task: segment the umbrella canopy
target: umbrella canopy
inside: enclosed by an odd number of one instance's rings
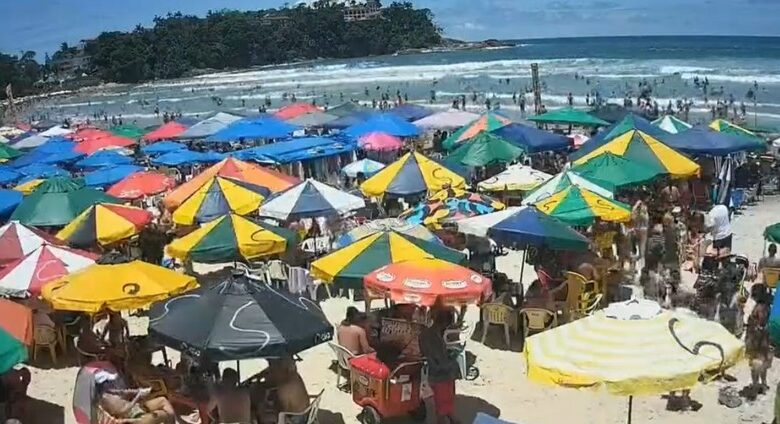
[[[41,164],[41,162],[51,154],[34,151],[32,151],[16,159],[11,162],[7,163],[7,166],[17,169],[33,164]]]
[[[19,221],[24,224],[36,226],[56,226],[65,225],[90,206],[99,202],[118,203],[118,200],[100,191],[85,187],[83,180],[59,177],[55,177],[45,181],[33,192],[25,198],[12,215],[11,219]]]
[[[548,151],[560,151],[568,149],[571,145],[569,138],[563,135],[555,134],[532,127],[516,123],[511,123],[500,128],[492,132],[494,134],[522,148],[529,153],[538,153]]]
[[[780,223],[777,223],[766,227],[763,234],[765,240],[774,243],[780,243]]]
[[[647,183],[654,179],[662,174],[659,169],[652,166],[648,166],[644,163],[616,155],[610,152],[605,152],[590,159],[586,162],[571,168],[571,172],[579,175],[599,185],[612,191],[625,187]]]
[[[510,163],[525,153],[524,149],[495,134],[486,132],[482,132],[457,148],[457,149],[444,159],[448,162],[453,162],[472,167],[480,167],[498,163]]]
[[[44,156],[40,156],[39,163],[48,164],[66,164],[82,158],[85,156],[83,153],[77,152],[72,149],[68,151],[62,151],[49,153]],[[37,156],[43,154],[43,153],[34,152],[30,154]],[[45,145],[40,147],[45,147]]]
[[[642,163],[665,175],[669,175],[673,178],[683,178],[697,175],[700,169],[699,165],[647,133],[637,130],[631,130],[613,139],[587,154],[577,159],[574,163],[578,165],[584,163],[602,153],[609,152],[627,159]]]
[[[381,132],[370,132],[359,137],[358,141],[358,145],[365,150],[384,151],[398,150],[402,148],[404,144],[400,138]]]
[[[4,299],[0,299],[0,331],[3,330],[13,337],[27,346],[32,346],[33,342],[33,333],[34,331],[32,317],[32,310],[26,306],[10,300]]]
[[[285,221],[309,217],[338,216],[365,207],[365,201],[360,197],[347,193],[328,185],[312,179],[308,179],[303,182],[271,197],[259,208],[258,215]]]
[[[140,149],[142,153],[152,156],[162,154],[173,152],[181,150],[186,150],[187,146],[183,144],[177,142],[171,141],[161,141],[159,142],[145,146]]]
[[[646,319],[629,316],[616,316],[610,312],[611,307],[592,315],[529,337],[524,348],[529,378],[534,382],[577,388],[605,389],[611,394],[627,396],[638,395],[656,395],[672,391],[692,388],[705,372],[721,370],[737,363],[744,354],[745,345],[719,324],[687,314],[665,311]],[[699,342],[714,343],[722,349],[722,356],[717,347]]]
[[[107,190],[107,194],[123,200],[134,200],[158,194],[174,188],[176,184],[176,179],[161,173],[144,171],[145,172],[136,172],[127,176],[123,179],[113,185]]]
[[[392,231],[378,233],[368,236],[331,253],[311,263],[311,273],[315,278],[319,278],[327,282],[338,284],[343,287],[357,289],[362,288],[363,278],[368,273],[388,264],[415,259],[436,258],[455,263],[464,263],[465,255],[461,252],[450,249],[440,244],[426,241]]]
[[[414,104],[409,103],[405,103],[388,110],[388,112],[396,115],[408,121],[415,121],[424,118],[433,114],[432,110],[426,107]]]
[[[176,138],[187,130],[188,126],[175,121],[171,121],[162,125],[155,130],[146,134],[141,138],[145,141],[152,142]]]
[[[15,366],[27,360],[27,347],[20,341],[10,334],[5,330],[0,328],[0,374],[5,373],[10,370]]]
[[[0,162],[3,162],[22,156],[22,152],[21,152],[16,149],[11,147],[6,144],[0,144]]]
[[[684,132],[693,127],[692,125],[678,118],[673,115],[665,115],[652,122],[652,125],[656,126],[661,129],[671,134],[678,134]]]
[[[361,184],[360,189],[368,197],[382,197],[387,195],[399,197],[424,194],[430,192],[437,192],[446,187],[461,188],[466,186],[465,180],[460,176],[434,161],[417,152],[409,152]]]
[[[129,138],[111,135],[98,138],[91,138],[80,143],[73,149],[76,151],[87,154],[91,154],[101,150],[105,150],[129,147],[136,144],[135,140]]]
[[[16,190],[6,189],[0,189],[0,219],[5,219],[10,216],[14,209],[22,202],[24,195],[20,192]]]
[[[179,205],[172,216],[174,223],[181,225],[192,225],[196,223],[204,223],[231,212],[244,215],[254,212],[271,192],[267,188],[238,180],[217,176],[205,181],[203,185]]]
[[[149,333],[166,346],[185,352],[191,352],[210,361],[221,361],[284,356],[294,354],[333,339],[333,326],[319,307],[313,302],[303,297],[275,290],[270,286],[252,280],[243,275],[234,275],[228,280],[209,289],[204,288],[155,305],[150,312]]]
[[[92,265],[96,259],[96,255],[83,251],[48,244],[44,244],[25,256],[9,263],[0,270],[0,294],[17,297],[36,296],[40,294],[43,287],[48,283],[59,278]]]
[[[16,171],[23,175],[27,179],[31,179],[48,178],[56,176],[66,177],[70,174],[65,170],[56,166],[40,163],[34,163],[17,169]]]
[[[700,127],[696,127],[681,133],[672,135],[666,138],[667,145],[684,153],[695,155],[724,156],[741,151],[748,151],[752,150],[765,149],[765,144],[759,145],[749,138],[741,136],[728,132],[719,132],[708,128]]]
[[[474,137],[483,132],[492,132],[504,126],[511,124],[511,120],[501,115],[492,112],[488,112],[471,122],[452,134],[443,141],[442,145],[445,149],[450,150],[454,149],[460,144]]]
[[[182,139],[198,139],[210,136],[225,128],[232,123],[242,119],[240,116],[238,116],[222,112],[218,112],[213,116],[197,123],[193,125],[180,134],[179,134],[177,138]]]
[[[612,222],[628,222],[631,217],[631,207],[615,200],[606,198],[585,189],[572,185],[572,186],[536,203],[535,206],[541,211],[571,225],[582,226],[590,225],[597,219]]]
[[[285,252],[287,248],[296,244],[297,234],[293,231],[260,222],[255,222],[235,214],[227,214],[203,225],[198,229],[181,238],[175,240],[166,247],[167,254],[183,261],[188,259],[200,263],[221,263],[240,260],[249,261]]]
[[[317,112],[321,109],[309,103],[299,102],[281,107],[278,111],[274,113],[275,117],[282,120],[287,120],[292,119],[307,113]]]
[[[385,164],[365,158],[351,163],[342,168],[341,172],[345,175],[351,178],[357,178],[358,174],[362,174],[366,177],[370,177],[384,168]]]
[[[465,219],[458,222],[458,230],[462,233],[482,237],[489,237],[501,245],[524,248],[528,246],[546,247],[557,250],[587,250],[590,244],[588,239],[574,230],[566,224],[539,211],[533,207],[511,207],[495,213]]]
[[[356,113],[373,112],[373,109],[350,101],[335,106],[328,109],[327,113],[337,116],[340,118],[352,115]]]
[[[130,175],[137,172],[144,170],[144,168],[136,165],[119,165],[117,166],[107,167],[85,174],[84,177],[85,184],[90,187],[108,187],[120,181]]]
[[[289,136],[298,128],[275,117],[265,116],[264,117],[251,119],[247,118],[232,123],[223,129],[205,139],[206,142],[213,142],[217,143],[234,142],[243,139],[251,140],[256,139],[265,139],[284,138]]]
[[[9,184],[14,182],[23,177],[15,170],[8,168],[4,167],[0,167],[0,184]]]
[[[133,139],[137,139],[142,137],[147,132],[139,127],[135,125],[119,125],[109,129],[109,132],[117,136]]]
[[[369,109],[361,112],[356,112],[341,117],[324,125],[324,128],[329,129],[338,129],[342,130],[366,122],[370,118],[379,114],[373,109]]]
[[[203,162],[204,157],[202,153],[184,149],[178,150],[166,153],[151,159],[152,164],[160,166],[169,166],[174,167],[199,163]]]
[[[538,115],[529,117],[528,120],[539,123],[545,123],[564,124],[590,127],[607,126],[610,124],[609,123],[592,115],[585,111],[568,107],[551,111]]]
[[[460,305],[472,303],[478,303],[489,298],[492,293],[491,280],[465,267],[438,259],[428,258],[395,263],[384,266],[364,276],[364,286],[373,292],[381,294],[397,303],[409,303],[430,307],[438,303],[449,305]]]
[[[333,244],[334,248],[341,248],[370,235],[386,231],[393,231],[426,241],[441,244],[441,242],[435,234],[422,225],[412,224],[404,220],[396,218],[386,218],[377,220],[369,221],[341,235]]]
[[[448,130],[462,127],[478,119],[479,115],[469,112],[463,111],[456,109],[451,109],[449,110],[435,113],[413,122],[414,125],[420,128],[428,130]]]
[[[322,127],[331,122],[340,118],[338,116],[319,111],[312,112],[308,112],[297,116],[291,119],[285,120],[290,124],[300,127],[307,128],[311,128]]]
[[[173,210],[203,186],[207,181],[216,176],[228,178],[267,188],[272,192],[278,192],[286,189],[299,182],[296,178],[247,162],[229,157],[210,167],[175,189],[166,196],[163,201],[166,208]]]
[[[647,120],[634,114],[630,113],[619,121],[595,135],[586,142],[580,146],[578,150],[570,155],[571,160],[578,159],[618,137],[632,131],[640,131],[662,141],[669,136],[669,133],[653,125]]]
[[[411,137],[416,136],[421,132],[418,128],[397,115],[390,113],[384,113],[371,116],[363,122],[356,124],[345,129],[345,133],[353,137],[360,137],[367,134],[375,132],[380,132],[399,137]]]
[[[45,244],[50,243],[55,243],[56,239],[52,236],[42,231],[35,228],[25,226],[17,221],[12,221],[0,227],[0,267],[26,256]]]
[[[431,197],[426,201],[402,213],[399,217],[412,224],[424,225],[430,228],[441,229],[444,224],[455,222],[462,219],[494,212],[506,208],[504,204],[484,195],[470,192],[460,189],[445,189]]]
[[[57,233],[56,237],[72,246],[86,248],[97,245],[106,246],[128,239],[140,233],[142,229],[152,221],[153,217],[151,213],[143,209],[135,207],[104,203],[98,203],[88,208]]]
[[[726,133],[749,139],[758,145],[764,146],[767,142],[755,133],[739,126],[722,119],[717,119],[710,123],[709,127],[714,130],[719,132]]]
[[[73,152],[77,144],[76,142],[63,138],[52,138],[46,143],[34,149],[31,153],[40,153],[49,154],[69,152]]]
[[[83,159],[76,162],[76,166],[83,168],[97,168],[120,165],[132,164],[133,162],[132,158],[112,150],[106,151],[99,151],[90,155]]]
[[[43,298],[52,304],[53,309],[94,313],[107,309],[117,311],[147,308],[154,302],[192,290],[198,286],[194,277],[176,272],[159,266],[136,260],[128,263],[104,265],[96,264],[47,284],[42,291]]]
[[[21,192],[25,196],[29,195],[37,189],[46,179],[30,179],[26,176],[24,179],[20,180],[18,185],[13,188],[13,190]]]
[[[552,178],[552,176],[528,166],[520,164],[515,164],[510,166],[502,172],[479,183],[477,187],[481,190],[494,192],[507,191],[528,191],[533,189]]]
[[[31,133],[30,135],[24,138],[18,140],[12,143],[13,149],[31,149],[43,145],[49,141],[50,137],[41,134],[35,133]]]
[[[49,137],[61,136],[73,133],[75,131],[69,128],[66,128],[60,125],[55,125],[41,132],[40,134]]]
[[[556,175],[552,178],[525,195],[523,199],[523,205],[533,204],[549,197],[556,193],[561,191],[573,185],[579,187],[584,188],[599,195],[610,199],[614,197],[613,193],[609,189],[602,187],[596,183],[589,180],[570,170],[566,170]]]

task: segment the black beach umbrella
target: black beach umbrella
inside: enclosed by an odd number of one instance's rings
[[[320,308],[309,299],[282,292],[237,272],[227,280],[211,288],[202,288],[154,305],[150,313],[150,334],[165,345],[198,358],[219,361],[277,357],[287,354],[294,354],[333,339],[333,328]]]

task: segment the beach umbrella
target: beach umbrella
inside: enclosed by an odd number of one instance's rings
[[[18,191],[22,193],[26,196],[30,194],[36,190],[46,179],[30,179],[27,177],[25,177],[17,183],[19,184],[12,189]]]
[[[83,153],[71,150],[69,151],[65,151],[49,153],[42,157],[36,162],[43,164],[50,164],[54,165],[61,164],[67,164],[82,158],[85,156]],[[40,147],[45,147],[45,145]]]
[[[413,122],[414,125],[420,128],[428,130],[448,130],[462,127],[474,121],[479,118],[479,115],[469,112],[456,109],[451,109],[449,110],[435,113]]]
[[[19,221],[24,224],[36,226],[56,226],[65,225],[90,206],[99,202],[117,203],[118,200],[100,191],[85,186],[83,179],[74,179],[62,177],[54,177],[45,181],[33,192],[25,198],[12,214],[11,219]]]
[[[4,331],[26,346],[32,346],[34,333],[33,322],[33,315],[32,310],[28,307],[19,303],[6,299],[0,298],[0,331]]]
[[[296,178],[250,163],[229,157],[208,168],[175,189],[166,196],[163,201],[166,208],[173,210],[200,188],[209,180],[216,176],[232,179],[267,188],[272,192],[278,192],[286,189],[299,182]]]
[[[580,146],[578,150],[569,155],[571,160],[575,160],[580,158],[616,138],[632,131],[639,131],[661,141],[665,140],[670,134],[663,130],[653,125],[647,120],[630,112],[619,121],[601,131]]]
[[[482,132],[457,148],[444,159],[449,163],[453,162],[472,167],[481,167],[498,163],[509,163],[517,159],[525,153],[524,149],[515,145],[503,138],[492,133]]]
[[[206,181],[176,208],[172,216],[173,222],[180,225],[191,225],[210,221],[231,212],[241,215],[246,215],[256,211],[260,205],[271,192],[265,187],[256,185],[239,180],[216,176]]]
[[[37,133],[30,133],[29,135],[15,141],[11,143],[13,149],[19,150],[23,150],[32,149],[40,146],[46,143],[50,140],[50,137]]]
[[[72,133],[67,137],[80,142],[85,141],[90,139],[103,138],[108,137],[114,135],[107,131],[100,129],[92,127],[83,127]]]
[[[24,134],[25,131],[13,126],[0,126],[0,135],[12,138]]]
[[[678,134],[684,132],[693,127],[692,125],[678,118],[673,115],[665,115],[651,122],[655,126],[671,134]]]
[[[449,262],[432,258],[403,261],[387,265],[369,273],[364,278],[364,286],[369,290],[397,303],[404,303],[430,307],[438,303],[447,305],[460,304],[479,303],[489,298],[492,293],[492,283],[489,279],[465,267]]]
[[[299,102],[288,105],[282,107],[277,111],[273,115],[277,118],[283,120],[287,120],[292,119],[307,113],[317,112],[321,109],[309,103]]]
[[[133,163],[132,158],[111,150],[106,151],[99,151],[90,155],[83,159],[78,161],[75,165],[82,168],[97,168],[120,165],[125,165]]]
[[[0,144],[0,162],[5,162],[14,159],[23,155],[23,153],[14,148],[11,147],[6,144]]]
[[[64,136],[70,134],[74,132],[72,129],[63,127],[62,125],[55,125],[39,133],[47,137]]]
[[[247,118],[236,121],[219,131],[205,139],[205,142],[222,143],[236,142],[242,139],[250,140],[259,139],[267,139],[284,138],[289,136],[298,128],[275,117],[265,116],[258,118]]]
[[[178,135],[177,139],[198,139],[207,137],[212,135],[223,129],[234,122],[243,119],[239,116],[222,112],[218,112],[213,116],[192,125],[182,133]]]
[[[356,113],[374,112],[374,109],[369,107],[363,106],[357,103],[349,101],[335,106],[327,109],[327,113],[341,118],[352,115]]]
[[[161,173],[148,171],[134,172],[112,186],[105,192],[110,195],[123,200],[134,200],[158,194],[171,189],[176,186],[176,179]]]
[[[461,264],[465,262],[465,255],[460,252],[446,247],[440,244],[417,239],[411,236],[391,231],[386,231],[370,235],[318,259],[311,264],[311,272],[313,277],[321,279],[329,283],[334,283],[344,288],[361,289],[363,284],[363,277],[370,272],[389,264],[408,260],[430,258],[442,259],[449,262]]]
[[[97,245],[106,246],[128,239],[140,233],[142,229],[152,221],[153,217],[151,213],[141,208],[107,203],[98,203],[88,208],[57,233],[56,237],[72,246],[84,248],[92,247]]]
[[[92,265],[96,259],[96,255],[84,251],[51,244],[45,243],[28,254],[5,265],[0,271],[0,294],[15,297],[38,296],[45,285],[58,278]]]
[[[342,168],[341,173],[351,178],[357,178],[358,174],[362,174],[366,177],[370,177],[385,167],[385,164],[365,158],[351,163]]]
[[[481,190],[494,192],[509,191],[528,191],[534,189],[553,177],[549,174],[536,170],[529,166],[520,164],[515,164],[507,167],[507,169],[496,175],[478,183],[478,188]]]
[[[412,224],[422,225],[436,229],[442,229],[445,224],[450,224],[462,219],[491,213],[506,208],[504,204],[489,197],[481,194],[469,192],[461,189],[445,189],[433,195],[426,201],[402,213],[398,217]]]
[[[363,198],[344,192],[338,189],[313,179],[308,179],[284,191],[274,195],[261,205],[258,214],[262,216],[284,221],[291,221],[306,218],[333,216],[339,216],[365,207],[365,202]]]
[[[34,163],[17,169],[18,172],[28,179],[50,178],[55,176],[66,177],[70,174],[65,170],[56,166],[42,163]]]
[[[282,253],[297,244],[297,234],[293,231],[261,222],[256,222],[235,214],[230,213],[219,217],[212,221],[205,223],[199,228],[185,236],[175,240],[166,247],[166,253],[170,256],[184,261],[189,260],[201,263],[221,263],[233,261],[250,261]]]
[[[379,114],[380,113],[373,109],[366,109],[368,110],[355,112],[341,117],[324,125],[323,128],[330,129],[337,129],[341,130],[364,123],[370,118]]]
[[[655,302],[640,300],[631,300],[622,304],[612,304],[606,309],[564,325],[534,335],[526,339],[524,350],[528,378],[536,383],[572,388],[604,389],[610,394],[629,397],[629,424],[633,396],[643,395],[655,396],[673,391],[689,389],[696,385],[703,376],[719,373],[741,360],[745,349],[743,342],[736,338],[718,323],[680,312],[662,310],[656,303],[654,309],[646,305]]]
[[[165,123],[156,129],[143,135],[142,139],[147,142],[153,142],[176,138],[187,130],[188,126],[176,121],[171,121],[166,123]]]
[[[500,128],[492,132],[494,134],[522,148],[528,153],[538,153],[548,151],[558,151],[567,150],[571,145],[570,139],[563,135],[555,134],[532,127],[516,123],[511,123]]]
[[[401,139],[392,135],[380,132],[371,132],[363,135],[358,138],[358,146],[365,150],[382,151],[400,150],[404,144]]]
[[[387,195],[399,197],[419,195],[439,191],[446,187],[461,188],[466,186],[464,178],[456,174],[445,167],[417,152],[409,152],[361,184],[360,188],[364,195],[371,197],[382,197]]]
[[[200,163],[207,163],[211,164],[219,162],[226,158],[226,154],[210,150],[201,153]]]
[[[570,170],[565,170],[550,179],[531,191],[524,196],[523,201],[523,205],[529,205],[550,197],[555,193],[559,192],[573,185],[579,187],[584,188],[599,195],[610,199],[614,197],[613,193],[609,189],[602,187],[596,183],[589,180]]]
[[[23,177],[16,170],[6,167],[0,167],[0,184],[9,184],[13,183]]]
[[[338,116],[319,111],[315,111],[313,112],[308,112],[297,116],[291,119],[287,119],[286,122],[293,125],[304,128],[312,128],[321,127],[340,118]]]
[[[12,221],[0,227],[0,268],[9,263],[26,256],[40,247],[44,244],[52,244],[56,243],[56,239],[47,233],[32,227],[28,227],[16,221]]]
[[[333,248],[341,248],[365,237],[381,232],[392,231],[430,242],[441,244],[437,236],[424,226],[410,223],[404,220],[396,218],[387,218],[369,221],[357,227],[350,230],[346,233],[339,236],[333,244]]]
[[[38,147],[31,151],[31,153],[40,153],[49,154],[70,152],[74,152],[74,148],[76,147],[77,143],[71,140],[63,138],[52,138],[46,143]]]
[[[615,200],[607,198],[577,186],[573,185],[553,195],[534,204],[537,209],[571,225],[578,226],[586,226],[591,224],[597,219],[610,222],[628,222],[631,217],[631,207]]]
[[[118,125],[120,126],[115,126],[109,129],[109,132],[117,136],[133,139],[138,139],[142,137],[147,132],[139,127],[135,125]]]
[[[764,239],[770,242],[775,243],[780,243],[780,223],[777,223],[766,227],[763,233]]]
[[[27,360],[27,347],[20,341],[3,329],[0,329],[0,374],[6,373],[18,364],[22,363]]]
[[[9,167],[16,169],[22,168],[29,165],[38,164],[42,164],[40,163],[51,154],[40,152],[32,151],[6,164]]]
[[[398,137],[411,137],[419,135],[420,131],[418,128],[397,115],[390,113],[383,113],[370,116],[363,122],[351,126],[345,129],[345,133],[353,137],[360,137],[369,133],[378,132],[384,133]]]
[[[4,136],[0,135],[0,143],[7,144],[11,141],[10,140]]]
[[[19,191],[8,189],[0,189],[0,219],[5,219],[10,216],[13,211],[21,202],[23,198],[23,194]]]
[[[585,111],[568,107],[547,112],[542,114],[529,117],[528,120],[533,122],[540,123],[564,124],[591,127],[608,126],[609,123],[592,115]]]
[[[92,138],[88,139],[78,144],[74,149],[79,152],[87,154],[91,154],[102,150],[106,150],[129,147],[135,145],[136,141],[129,138],[112,135],[104,136],[106,137]]]
[[[186,145],[177,142],[165,140],[167,141],[162,141],[151,144],[140,148],[141,152],[147,155],[153,156],[154,155],[163,154],[187,149]]]
[[[176,272],[156,265],[137,260],[128,263],[112,264],[95,264],[46,284],[42,291],[43,298],[49,302],[54,309],[90,313],[95,313],[107,309],[115,311],[145,309],[153,303],[198,288],[198,283],[194,277]]]
[[[675,178],[683,178],[697,175],[700,169],[699,165],[652,136],[639,130],[631,130],[613,139],[587,154],[580,157],[574,162],[575,166],[581,164],[603,153],[608,152],[643,164],[662,174]]]
[[[709,127],[716,131],[733,135],[746,138],[752,141],[756,144],[765,147],[766,141],[755,133],[742,127],[722,119],[716,119],[710,123]]]
[[[105,167],[86,174],[83,177],[86,185],[90,187],[107,187],[116,183],[134,173],[144,170],[144,168],[136,165],[120,165],[116,166]]]
[[[189,165],[202,162],[203,158],[203,154],[201,152],[197,152],[185,149],[181,149],[167,153],[166,153],[151,159],[152,164],[160,166],[168,166],[175,167],[185,165]]]
[[[277,290],[237,272],[225,281],[211,288],[205,288],[156,304],[150,312],[149,333],[154,339],[171,348],[194,354],[201,359],[215,362],[256,358],[274,358],[295,354],[333,339],[333,326],[316,303],[304,297]]]
[[[393,108],[388,110],[388,112],[396,115],[408,121],[416,121],[431,115],[434,114],[432,110],[426,107],[410,103],[405,103],[397,106]]]
[[[447,150],[452,150],[462,143],[478,135],[483,132],[491,132],[512,123],[510,119],[493,112],[489,112],[480,116],[480,117],[464,126],[457,131],[453,133],[446,139],[442,143],[443,148]]]
[[[757,144],[752,140],[746,137],[739,136],[728,132],[719,132],[703,127],[694,127],[682,133],[672,135],[666,138],[665,142],[669,146],[684,153],[692,155],[724,156],[741,151],[762,150],[767,146]]]
[[[641,162],[615,155],[610,152],[605,152],[590,159],[586,162],[571,168],[571,172],[586,178],[586,179],[612,191],[625,187],[644,184],[649,182],[663,174],[660,170],[655,167],[647,165]]]

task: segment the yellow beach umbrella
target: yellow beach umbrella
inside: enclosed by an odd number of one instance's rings
[[[364,195],[371,197],[382,197],[386,195],[403,197],[437,192],[445,188],[464,188],[466,184],[464,178],[456,174],[447,168],[417,152],[410,152],[384,168],[362,183],[360,188]]]
[[[210,221],[231,212],[243,215],[256,211],[265,198],[270,192],[267,188],[238,180],[221,177],[215,177],[208,180],[191,195],[182,202],[172,215],[174,223],[181,225],[191,225]]]
[[[194,277],[176,272],[156,265],[136,260],[128,263],[107,265],[96,264],[47,284],[42,291],[42,295],[55,309],[93,313],[106,309],[117,311],[148,308],[152,303],[199,287]]]
[[[630,220],[631,212],[630,206],[609,198],[604,197],[592,191],[572,185],[534,204],[537,209],[570,225],[585,226],[592,224],[596,218],[611,222],[626,222]]]
[[[22,192],[25,196],[31,194],[39,186],[46,180],[44,179],[34,179],[18,185],[12,189]]]

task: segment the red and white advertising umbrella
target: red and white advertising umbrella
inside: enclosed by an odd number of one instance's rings
[[[54,237],[40,230],[26,226],[16,221],[12,221],[0,227],[0,266],[3,266],[18,259],[22,258],[39,248],[44,244],[59,244]]]
[[[9,296],[22,297],[29,295],[38,296],[45,284],[76,271],[80,270],[93,264],[98,255],[75,249],[47,244],[43,244],[25,256],[7,264],[0,272],[0,294]]]

